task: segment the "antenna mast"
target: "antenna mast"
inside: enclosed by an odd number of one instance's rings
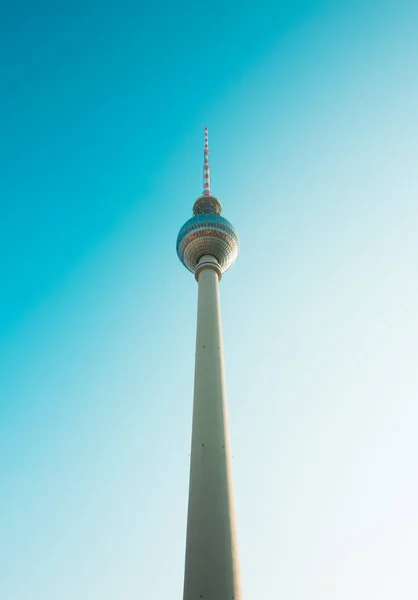
[[[204,127],[204,161],[203,182],[204,184],[203,195],[207,196],[211,196],[210,181],[210,171],[209,158],[208,135],[208,127]]]

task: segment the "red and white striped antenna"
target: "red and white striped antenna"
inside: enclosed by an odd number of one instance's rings
[[[210,171],[209,158],[208,135],[208,127],[204,127],[204,160],[203,183],[203,195],[207,196],[211,196],[210,181]]]

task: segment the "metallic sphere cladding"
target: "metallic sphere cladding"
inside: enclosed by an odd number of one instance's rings
[[[236,260],[239,249],[239,242],[237,234],[231,223],[219,214],[221,209],[219,201],[214,196],[200,198],[195,202],[194,211],[195,215],[183,225],[178,235],[177,242],[177,253],[180,260],[189,271],[194,272],[201,257],[205,255],[210,255],[215,257],[223,274]]]

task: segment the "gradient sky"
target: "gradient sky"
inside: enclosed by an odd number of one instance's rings
[[[202,187],[203,127],[209,125],[213,190],[241,237],[239,261],[221,281],[221,290],[237,511],[245,599],[328,600],[417,600],[418,507],[418,167],[418,5],[411,1],[287,1],[184,3],[89,0],[57,3],[42,1],[5,3],[0,10],[0,198],[1,202],[0,377],[0,593],[1,600],[159,600],[182,597],[191,420],[197,288],[193,276],[182,267],[175,254],[176,237]]]

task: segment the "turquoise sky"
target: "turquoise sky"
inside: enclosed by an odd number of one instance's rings
[[[209,126],[213,190],[240,236],[242,253],[220,283],[244,599],[323,600],[417,600],[416,557],[418,553],[418,403],[418,167],[418,5],[411,1],[286,1],[185,3],[113,1],[55,2],[12,2],[0,8],[0,198],[1,204],[0,383],[0,597],[5,600],[123,600],[182,598],[192,401],[197,284],[176,258],[175,239],[202,188],[203,126]]]

